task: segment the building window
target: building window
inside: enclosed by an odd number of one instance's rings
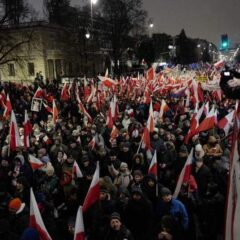
[[[8,64],[8,75],[11,76],[15,76],[15,71],[14,64]]]
[[[28,63],[28,72],[29,76],[34,76],[35,74],[34,63]]]

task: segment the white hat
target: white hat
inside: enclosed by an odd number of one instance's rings
[[[195,157],[198,158],[203,158],[205,154],[205,153],[203,149],[201,144],[197,144],[195,147]],[[198,152],[200,153],[196,155],[196,152]]]

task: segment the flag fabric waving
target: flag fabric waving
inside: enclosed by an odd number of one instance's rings
[[[76,222],[75,223],[75,227],[74,240],[85,240],[85,235],[84,224],[83,219],[82,206],[80,206],[77,212]]]
[[[32,189],[31,187],[30,192],[30,227],[34,228],[38,231],[41,240],[50,240],[52,239],[47,231],[42,219],[37,203]]]
[[[32,169],[35,170],[40,168],[45,164],[42,162],[33,155],[31,154],[29,154],[29,162],[31,166]]]
[[[28,117],[27,110],[25,110],[25,115],[23,124],[24,132],[24,147],[26,148],[30,147],[30,144],[29,137],[32,131],[32,126]]]
[[[176,199],[181,189],[181,187],[183,183],[187,183],[190,179],[192,165],[193,155],[193,148],[190,153],[182,170],[178,179],[177,185],[176,186],[175,191],[173,195]]]
[[[151,163],[148,170],[148,174],[152,174],[156,176],[157,179],[157,154],[156,150],[155,150]]]
[[[15,115],[13,109],[11,113],[10,131],[9,136],[10,134],[10,149],[14,151],[16,150],[16,148],[21,146],[21,142],[20,138],[19,131],[17,124]]]
[[[100,172],[99,166],[99,162],[97,162],[97,164],[95,172],[93,176],[93,178],[87,194],[84,201],[83,206],[83,212],[86,212],[93,204],[99,200],[100,193],[99,178],[99,170]]]

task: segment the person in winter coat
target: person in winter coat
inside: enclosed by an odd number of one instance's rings
[[[15,198],[11,200],[8,205],[9,213],[9,220],[11,232],[15,234],[19,237],[20,237],[24,230],[28,227],[29,223],[29,211],[25,205],[19,198]]]
[[[172,197],[172,195],[171,191],[167,188],[163,187],[161,191],[161,198],[163,199],[159,200],[159,201],[156,208],[156,215],[158,220],[161,220],[163,216],[168,215],[172,216],[180,227],[182,231],[186,231],[188,228],[189,221],[188,214],[185,207],[183,203],[176,199]]]
[[[120,215],[117,213],[115,212],[111,214],[110,221],[110,225],[106,231],[106,234],[104,240],[132,240],[134,239],[131,233],[122,223]]]
[[[0,239],[3,240],[18,240],[19,238],[15,234],[11,232],[9,222],[5,219],[0,219]]]
[[[132,176],[130,171],[129,171],[127,163],[123,162],[122,162],[120,166],[119,172],[117,169],[115,169],[113,165],[109,166],[109,171],[112,176],[114,179],[114,185],[118,187],[128,187],[129,184],[132,179]]]
[[[152,222],[153,218],[152,205],[144,196],[142,190],[139,188],[134,188],[131,193],[131,197],[128,202],[125,209],[124,214],[124,221],[126,225],[132,233],[135,239],[141,240],[145,240],[152,239]]]

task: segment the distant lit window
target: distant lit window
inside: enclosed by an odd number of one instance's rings
[[[14,64],[8,64],[8,75],[11,76],[15,76],[15,69]]]
[[[28,72],[29,76],[34,76],[35,74],[34,63],[28,63]]]

